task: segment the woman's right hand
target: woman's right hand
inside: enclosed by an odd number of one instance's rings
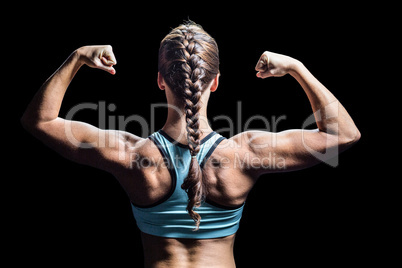
[[[117,64],[117,62],[111,47],[110,45],[104,45],[100,46],[86,46],[82,47],[77,50],[80,60],[85,64],[92,68],[100,69],[108,72],[114,75],[116,72],[112,66]]]
[[[261,56],[256,65],[255,70],[258,71],[257,77],[261,78],[274,77],[278,77],[286,75],[292,68],[295,64],[296,60],[290,57],[283,55],[267,51],[265,51]]]

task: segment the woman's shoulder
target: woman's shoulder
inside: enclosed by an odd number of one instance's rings
[[[220,159],[219,162],[225,163],[229,163],[233,164],[238,158],[243,158],[249,152],[248,145],[248,138],[246,133],[240,133],[230,138],[226,138],[221,141],[217,146],[212,155],[212,159]]]

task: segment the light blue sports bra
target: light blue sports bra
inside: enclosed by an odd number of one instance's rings
[[[172,181],[172,187],[167,195],[156,203],[145,207],[139,206],[132,204],[132,210],[138,226],[142,232],[156,236],[172,238],[182,238],[203,239],[223,237],[234,234],[238,229],[244,206],[244,204],[236,208],[222,206],[214,203],[208,199],[199,207],[194,210],[201,215],[201,220],[199,229],[194,232],[195,224],[189,215],[186,210],[188,199],[186,192],[181,187],[183,180],[187,177],[191,156],[188,147],[175,141],[163,131],[160,130],[149,137],[158,147],[168,167]],[[197,159],[200,164],[201,168],[220,142],[225,138],[213,131],[201,141],[200,150],[197,155]]]

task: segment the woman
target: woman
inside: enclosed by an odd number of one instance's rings
[[[217,43],[199,25],[189,22],[174,29],[162,40],[159,51],[158,87],[166,93],[168,105],[168,117],[162,129],[145,139],[123,131],[102,130],[82,122],[66,120],[58,116],[63,97],[69,84],[78,70],[85,65],[115,74],[114,66],[117,62],[110,46],[86,46],[75,50],[56,72],[44,83],[27,108],[21,120],[25,128],[46,144],[67,158],[110,172],[115,176],[127,193],[132,203],[133,212],[142,236],[146,267],[235,267],[233,248],[236,233],[247,196],[261,174],[272,172],[297,170],[309,167],[334,156],[333,152],[337,153],[343,151],[359,140],[360,134],[351,117],[339,102],[307,69],[301,62],[290,57],[270,52],[264,52],[256,64],[257,78],[279,77],[289,74],[297,80],[305,92],[311,104],[318,130],[291,130],[275,133],[256,131],[246,131],[227,140],[212,130],[207,121],[207,105],[211,92],[217,91],[219,78],[219,60]],[[271,166],[272,156],[282,160],[280,168]]]

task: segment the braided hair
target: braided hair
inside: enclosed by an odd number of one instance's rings
[[[191,160],[188,175],[181,186],[186,191],[188,198],[188,203],[186,209],[191,217],[195,222],[195,230],[198,230],[201,218],[199,214],[193,209],[200,206],[207,193],[207,187],[199,164],[196,157],[200,149],[200,143],[201,131],[199,128],[199,122],[201,103],[200,101],[202,93],[219,72],[219,61],[218,48],[214,39],[199,25],[189,21],[175,28],[162,40],[159,51],[158,66],[158,71],[174,94],[183,105],[186,116],[186,126],[188,145],[191,156]]]

